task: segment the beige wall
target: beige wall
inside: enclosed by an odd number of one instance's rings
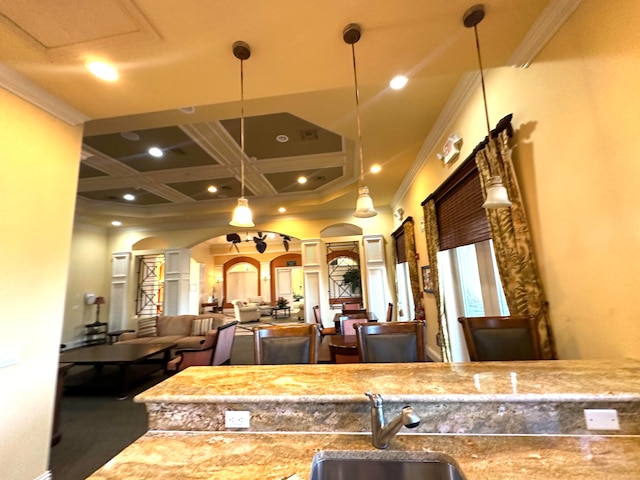
[[[0,223],[0,246],[2,269],[0,276],[0,353],[5,354],[16,347],[20,352],[19,364],[0,369],[0,383],[2,390],[0,397],[0,477],[14,480],[32,480],[47,472],[55,387],[67,276],[82,129],[64,124],[46,113],[0,88],[0,205],[2,216]]]
[[[77,342],[83,342],[85,335],[84,325],[91,323],[96,320],[96,305],[87,305],[84,299],[85,293],[93,293],[97,296],[104,296],[106,303],[100,307],[100,321],[107,322],[109,317],[110,293],[109,277],[110,273],[110,254],[106,251],[107,240],[106,231],[85,227],[75,227],[73,233],[65,307],[65,313],[62,334],[62,342],[71,345]]]
[[[637,91],[640,74],[640,40],[637,27],[640,23],[640,4],[636,2],[615,2],[616,9],[604,2],[586,0],[527,70],[501,68],[487,74],[489,109],[493,125],[507,113],[514,113],[513,125],[516,130],[514,160],[532,230],[542,280],[550,305],[551,320],[560,359],[640,357],[640,318],[635,300],[640,271],[637,253],[640,247],[640,165],[637,158],[640,142],[637,130],[637,119],[640,96]],[[414,185],[400,204],[411,215],[422,216],[419,204],[452,171],[435,158],[433,151]],[[465,139],[460,158],[464,159],[486,134],[481,99],[478,91],[447,132],[455,131]],[[425,295],[428,320],[437,318],[432,295]],[[421,258],[426,258],[426,242],[423,234],[416,240]],[[429,321],[429,343],[435,348],[435,321]],[[445,137],[437,145],[444,145]]]

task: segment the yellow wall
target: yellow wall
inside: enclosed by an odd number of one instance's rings
[[[640,357],[640,320],[635,302],[640,270],[636,255],[640,247],[640,163],[637,159],[640,143],[637,128],[639,97],[637,80],[640,76],[640,40],[637,27],[640,23],[640,4],[636,2],[616,2],[616,9],[604,2],[585,1],[527,70],[500,68],[487,74],[489,109],[492,125],[509,113],[514,113],[513,125],[516,130],[514,160],[532,231],[539,269],[550,306],[551,321],[560,359]],[[457,132],[465,141],[459,158],[463,160],[486,135],[481,95],[477,92],[446,133]],[[433,151],[411,190],[399,204],[411,215],[422,216],[420,203],[452,170],[437,160]],[[432,295],[425,295],[429,330],[430,347],[435,348],[435,303]],[[426,242],[422,233],[416,240],[421,259],[426,257]],[[442,146],[446,139],[442,138],[437,145]]]
[[[107,240],[106,231],[84,227],[74,228],[71,249],[71,257],[69,267],[69,276],[66,294],[64,323],[62,333],[62,343],[83,342],[85,334],[84,325],[94,322],[96,318],[96,305],[87,305],[84,299],[85,293],[93,293],[97,296],[105,296],[106,303],[100,307],[100,321],[107,322],[108,318],[110,301],[110,285],[109,281],[110,271],[110,256],[106,250]]]
[[[5,354],[15,347],[21,351],[19,364],[0,369],[0,383],[2,390],[0,397],[0,477],[16,480],[32,480],[47,471],[54,396],[68,267],[82,131],[81,127],[71,127],[0,88],[0,207],[3,215],[0,224],[0,246],[2,270],[0,278],[0,351]]]

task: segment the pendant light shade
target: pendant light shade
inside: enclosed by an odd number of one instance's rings
[[[486,187],[486,199],[483,204],[483,208],[488,209],[510,207],[512,204],[509,198],[505,187],[502,183],[502,178],[499,176],[494,176],[489,178]]]
[[[364,186],[358,188],[358,196],[356,205],[356,209],[353,215],[358,218],[367,218],[372,217],[377,215],[377,213],[373,206],[373,202],[369,194],[368,187]]]
[[[374,208],[372,198],[370,197],[368,187],[364,186],[364,167],[359,106],[359,94],[357,76],[356,61],[354,44],[358,42],[361,36],[361,30],[359,25],[355,24],[348,24],[343,31],[343,39],[346,43],[351,45],[352,53],[355,90],[357,126],[359,152],[359,160],[360,172],[358,194],[356,209],[353,215],[358,218],[368,218],[378,215]]]
[[[240,60],[240,80],[241,102],[241,120],[240,124],[241,148],[240,156],[241,168],[241,195],[238,199],[236,208],[234,210],[232,219],[229,224],[238,227],[254,227],[255,225],[252,219],[252,213],[248,205],[248,201],[244,196],[244,159],[245,155],[244,138],[244,85],[243,62],[249,58],[252,53],[248,44],[242,41],[238,41],[233,44],[232,49],[234,56]]]
[[[243,197],[239,197],[237,203],[237,205],[233,212],[233,217],[229,224],[232,226],[241,227],[254,227],[255,225],[252,219],[252,213],[248,205],[248,200]]]
[[[463,16],[463,23],[465,27],[474,29],[478,62],[480,74],[485,114],[486,126],[488,132],[486,149],[488,158],[494,154],[491,147],[493,143],[490,126],[486,92],[477,26],[484,18],[485,14],[484,5],[478,4],[468,9]],[[493,175],[489,172],[490,177],[486,184],[486,199],[483,205],[484,208],[489,209],[508,207],[512,205],[505,187],[502,183],[502,177]],[[489,170],[491,166],[491,162],[489,162]]]

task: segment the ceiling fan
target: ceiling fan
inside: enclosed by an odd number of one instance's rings
[[[239,253],[238,243],[245,242],[249,242],[253,241],[256,245],[256,249],[259,253],[263,253],[266,251],[267,245],[266,241],[267,235],[261,232],[257,232],[257,237],[255,234],[251,240],[248,234],[246,239],[242,240],[239,234],[235,233],[231,233],[226,235],[226,240],[232,244],[230,248],[235,248],[238,253]],[[285,248],[288,250],[288,244]]]

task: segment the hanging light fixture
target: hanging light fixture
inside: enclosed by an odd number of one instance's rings
[[[244,196],[244,159],[245,155],[244,134],[244,85],[243,62],[249,58],[251,54],[250,48],[247,43],[240,41],[236,41],[233,45],[232,49],[234,56],[240,60],[240,81],[241,103],[241,119],[240,124],[241,150],[240,154],[241,166],[241,195],[238,199],[236,208],[234,210],[232,219],[230,225],[238,227],[254,227],[255,225],[252,219],[252,213],[248,205],[248,201]]]
[[[351,45],[353,62],[353,67],[355,90],[357,125],[359,152],[360,174],[358,188],[358,196],[356,205],[356,209],[353,215],[358,218],[368,218],[378,215],[373,205],[373,202],[369,194],[369,190],[364,184],[364,166],[363,157],[359,103],[359,94],[357,78],[355,50],[354,44],[358,42],[361,36],[361,30],[359,24],[348,24],[343,31],[343,39],[346,43]]]
[[[485,15],[484,5],[478,4],[468,9],[463,16],[463,23],[465,27],[469,28],[473,27],[476,41],[476,49],[480,73],[485,115],[486,125],[488,133],[487,140],[487,155],[492,157],[493,153],[492,148],[493,141],[491,137],[491,130],[490,126],[483,69],[480,50],[480,46],[477,29],[477,25],[482,21]],[[489,176],[486,187],[486,199],[483,205],[484,208],[489,209],[508,207],[512,205],[505,187],[502,182],[501,176]]]

